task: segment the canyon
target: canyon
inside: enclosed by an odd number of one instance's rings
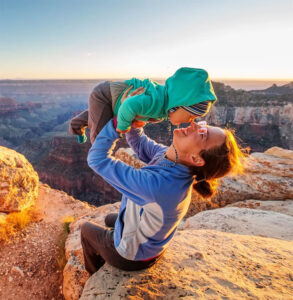
[[[10,102],[12,108],[9,112],[2,114],[0,120],[0,144],[14,149],[24,154],[33,165],[39,175],[42,182],[47,183],[54,188],[62,190],[77,198],[97,206],[107,203],[113,203],[120,200],[120,195],[89,168],[86,161],[87,154],[91,143],[81,145],[77,143],[76,138],[68,133],[68,121],[75,114],[86,108],[87,92],[94,83],[87,82],[86,88],[72,88],[73,83],[68,82],[69,88],[58,86],[57,92],[49,85],[46,89],[46,100],[40,105],[37,101],[42,90],[34,88],[35,94],[25,86],[26,92],[30,95],[31,103],[36,104],[25,110],[12,110],[18,105],[23,105],[8,97],[9,95],[25,97],[21,92],[21,88],[11,87],[2,93],[6,110]],[[251,152],[264,151],[272,146],[276,146],[288,149],[293,149],[292,125],[293,121],[293,92],[292,83],[280,87],[276,86],[260,91],[252,91],[236,90],[221,83],[213,82],[218,99],[205,119],[209,124],[234,129],[243,147],[250,147]],[[171,131],[175,128],[165,121],[159,124],[145,126],[145,131],[148,136],[160,143],[171,145]],[[121,140],[116,148],[128,146],[125,140]],[[78,100],[77,94],[83,100]]]

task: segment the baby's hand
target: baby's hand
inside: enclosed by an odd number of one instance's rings
[[[145,126],[146,124],[146,122],[142,121],[134,120],[132,123],[132,127],[135,128],[140,128]]]
[[[116,131],[119,133],[126,133],[130,131],[130,128],[126,130],[121,130],[117,128],[116,127]]]

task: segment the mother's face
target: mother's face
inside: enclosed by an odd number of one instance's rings
[[[200,158],[199,154],[203,150],[207,150],[219,146],[223,144],[225,140],[225,135],[224,130],[218,127],[208,126],[206,133],[200,133],[201,126],[193,122],[191,122],[189,127],[185,128],[175,129],[173,133],[173,141],[174,145],[177,150],[179,157],[184,158],[188,162],[195,161],[196,158]]]

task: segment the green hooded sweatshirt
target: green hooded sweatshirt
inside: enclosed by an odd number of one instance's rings
[[[117,128],[121,130],[127,130],[136,116],[143,116],[141,120],[146,121],[150,118],[159,119],[168,119],[168,111],[172,108],[183,106],[190,106],[205,101],[217,101],[208,73],[204,69],[189,68],[185,67],[177,70],[174,75],[170,77],[166,80],[165,85],[161,85],[148,79],[142,80],[134,78],[125,81],[129,86],[133,86],[133,89],[129,92],[143,86],[145,89],[144,93],[140,95],[136,95],[128,98],[120,105],[123,92],[119,97],[115,106],[114,115],[117,115],[117,119],[118,123]]]

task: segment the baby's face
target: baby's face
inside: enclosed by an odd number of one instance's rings
[[[187,111],[180,107],[177,110],[173,112],[169,112],[169,119],[173,126],[174,125],[178,125],[182,123],[188,123],[194,120],[197,116]]]

